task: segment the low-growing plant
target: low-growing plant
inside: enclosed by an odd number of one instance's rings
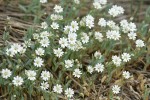
[[[92,1],[92,7],[86,0],[82,1],[76,0],[60,0],[60,3],[55,5],[52,13],[48,15],[44,22],[41,22],[40,28],[29,28],[23,39],[23,42],[19,43],[6,42],[8,46],[2,48],[0,56],[1,56],[0,66],[1,70],[0,83],[0,93],[2,94],[2,98],[8,98],[8,100],[44,100],[60,100],[64,99],[73,100],[79,99],[80,100],[88,98],[90,100],[94,99],[99,100],[106,98],[113,100],[119,98],[125,100],[124,91],[127,89],[123,88],[126,84],[126,83],[134,79],[134,73],[129,71],[133,67],[138,66],[139,61],[143,61],[143,57],[147,54],[148,43],[148,32],[144,31],[142,27],[138,31],[136,24],[130,20],[124,19],[119,21],[115,19],[124,14],[124,9],[120,6],[107,4],[107,0],[96,0]],[[85,12],[85,15],[80,14],[85,6],[90,6],[91,9]],[[47,3],[47,0],[40,0],[39,3],[42,3],[38,6],[42,6],[43,3]],[[142,94],[144,99],[148,92],[148,90],[144,88],[146,92]],[[141,32],[145,32],[143,36]],[[37,11],[35,7],[34,11]]]

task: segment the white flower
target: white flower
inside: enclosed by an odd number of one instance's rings
[[[55,22],[52,22],[51,27],[54,29],[58,29],[59,28],[59,24]]]
[[[86,26],[86,17],[83,17],[80,21],[80,26]]]
[[[60,94],[62,93],[62,86],[58,84],[57,84],[53,87],[53,91]]]
[[[42,90],[46,90],[50,87],[49,86],[48,82],[42,82],[40,87],[41,87]]]
[[[98,2],[102,5],[105,5],[107,2],[107,0],[94,0],[94,2]]]
[[[97,59],[101,58],[102,57],[101,52],[97,51],[94,53],[94,57]]]
[[[130,22],[130,23],[126,20],[125,19],[121,21],[120,24],[121,27],[123,32],[126,33],[130,33],[131,32],[132,33],[136,31],[137,29],[135,23]]]
[[[114,21],[110,20],[108,21],[107,22],[107,26],[109,26],[112,30],[119,31],[120,29],[120,28]]]
[[[129,39],[135,40],[137,35],[135,34],[137,33],[131,32],[129,33],[128,34]]]
[[[108,27],[113,28],[116,24],[114,21],[110,20],[108,21],[107,22],[107,26],[110,26]]]
[[[25,73],[27,76],[29,80],[34,81],[36,78],[36,72],[32,70],[28,70],[26,71],[25,72]]]
[[[96,39],[100,42],[104,41],[103,40],[103,36],[102,33],[99,32],[95,32],[95,36],[94,34],[95,38]]]
[[[110,8],[108,13],[114,17],[118,16],[119,15],[124,13],[124,10],[121,6],[113,5],[111,9]]]
[[[131,55],[127,53],[123,53],[121,56],[123,60],[123,62],[127,62],[131,59]]]
[[[61,6],[57,5],[55,5],[54,10],[56,13],[60,13],[63,12],[63,8]]]
[[[66,25],[64,28],[64,33],[67,34],[70,32],[70,26]]]
[[[65,95],[69,98],[73,97],[74,93],[74,90],[70,88],[67,88],[65,91]]]
[[[67,38],[63,38],[65,37],[59,39],[59,44],[60,44],[62,48],[64,48],[68,46],[68,42]]]
[[[74,3],[79,4],[81,2],[78,0],[74,0]]]
[[[63,20],[63,16],[62,15],[58,15],[57,18],[59,20]]]
[[[113,32],[109,30],[109,31],[106,32],[106,36],[108,39],[112,39],[113,35],[112,36]]]
[[[120,36],[121,38],[119,31],[111,31],[112,33],[112,39],[117,40],[119,40]]]
[[[40,0],[40,3],[47,3],[47,0]]]
[[[51,15],[51,20],[55,21],[56,20],[62,20],[63,18],[63,16],[62,15],[52,14]]]
[[[68,68],[73,67],[73,65],[74,61],[72,60],[65,60],[65,67]]]
[[[72,21],[71,24],[70,28],[70,32],[76,32],[79,28],[77,21]]]
[[[40,43],[42,47],[48,47],[50,43],[49,39],[47,38],[42,38],[44,39],[40,40]]]
[[[127,20],[124,19],[120,21],[120,25],[122,28],[122,30],[124,33],[128,33],[130,30],[129,24]]]
[[[5,68],[7,69],[2,69],[1,73],[3,78],[7,79],[8,78],[12,75],[12,73],[9,69]]]
[[[104,65],[100,63],[99,63],[94,66],[96,67],[94,67],[97,72],[103,72],[104,70]]]
[[[13,51],[14,49],[14,52],[15,54],[20,52],[21,50],[21,45],[17,43],[14,43],[11,47]]]
[[[56,19],[57,21],[57,14],[51,14],[51,20],[55,21]]]
[[[125,79],[129,79],[130,77],[130,73],[127,71],[123,71],[123,76]]]
[[[75,44],[75,51],[79,51],[78,50],[83,48],[82,43],[83,42],[77,41]]]
[[[120,91],[120,87],[118,85],[114,85],[112,88],[112,90],[114,94],[118,94]]]
[[[45,29],[48,28],[48,24],[46,22],[42,22],[41,24],[41,28]]]
[[[77,34],[75,33],[69,33],[68,35],[68,39],[69,43],[74,44],[75,44],[77,38]]]
[[[13,78],[13,81],[12,81],[15,86],[19,86],[23,84],[23,82],[24,82],[22,77],[17,76]]]
[[[93,73],[94,69],[92,66],[88,66],[87,69],[87,70],[91,75]]]
[[[129,24],[130,30],[130,32],[135,32],[137,29],[135,23],[130,22]]]
[[[106,32],[106,37],[109,39],[119,40],[121,36],[120,35],[119,31],[114,31],[116,30],[110,31],[110,30]]]
[[[39,34],[35,33],[33,35],[33,39],[38,40],[39,38]]]
[[[82,33],[82,35],[81,39],[83,44],[90,42],[89,41],[89,37],[86,33]]]
[[[136,47],[144,47],[145,45],[143,41],[139,39],[137,40],[136,41]]]
[[[31,47],[32,43],[31,39],[27,39],[29,40],[26,40],[24,44],[25,44],[26,47]]]
[[[34,66],[39,67],[43,66],[43,62],[44,62],[42,58],[38,57],[37,56],[34,60]]]
[[[106,27],[107,23],[105,19],[104,18],[100,18],[98,24],[98,25],[102,27]]]
[[[76,44],[77,43],[71,43],[68,45],[68,49],[75,51],[77,51]]]
[[[59,49],[55,49],[53,50],[55,55],[60,58],[64,53],[62,50],[63,49],[57,48]]]
[[[95,9],[101,9],[102,7],[100,3],[98,2],[94,2],[93,5]]]
[[[49,71],[42,71],[41,76],[41,78],[45,81],[49,80],[49,79],[51,75]]]
[[[6,51],[6,55],[8,55],[8,56],[12,57],[16,54],[15,53],[14,49],[10,48],[8,49],[7,47]]]
[[[85,21],[87,27],[91,29],[93,26],[94,28],[94,17],[90,15],[87,15]]]
[[[107,26],[109,26],[112,30],[119,31],[120,28],[119,27],[114,21],[110,20],[108,21],[107,22]]]
[[[36,54],[40,56],[43,56],[45,51],[44,50],[43,48],[39,48],[35,50]]]
[[[116,56],[112,56],[112,60],[113,62],[117,67],[120,66],[121,62],[121,61],[120,57],[119,57],[115,55]]]
[[[48,38],[50,35],[50,33],[46,31],[44,31],[40,33],[40,37],[43,38]]]
[[[24,54],[26,51],[26,47],[21,47],[20,50],[21,48],[20,53],[20,54]]]
[[[118,31],[119,32],[120,31],[120,27],[117,25],[116,25],[112,27],[112,30]]]
[[[73,73],[74,77],[75,77],[79,78],[81,75],[82,74],[80,70],[79,69],[75,69]]]
[[[105,5],[107,4],[107,0],[98,0],[100,4]]]

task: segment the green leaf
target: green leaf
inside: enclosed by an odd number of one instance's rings
[[[44,99],[45,100],[50,100],[50,98],[49,93],[44,91],[43,93]]]
[[[9,32],[4,32],[3,37],[4,42],[5,41],[9,39]]]
[[[148,9],[146,11],[145,17],[145,21],[146,23],[150,23],[150,7],[148,7]]]
[[[149,28],[149,24],[147,24],[144,22],[140,25],[139,30],[140,32],[143,37],[147,35],[146,34],[148,33]]]
[[[27,10],[25,6],[21,5],[19,5],[19,7],[22,11],[27,12]]]

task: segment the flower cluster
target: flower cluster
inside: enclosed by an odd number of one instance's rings
[[[18,54],[22,54],[26,51],[26,47],[25,44],[21,44],[23,45],[17,43],[13,43],[10,47],[11,48],[6,49],[6,54],[11,57],[12,57]]]
[[[40,91],[48,92],[50,94],[63,95],[67,98],[71,99],[76,92],[74,88],[77,87],[73,82],[77,83],[81,80],[86,83],[86,80],[89,80],[91,76],[97,77],[100,74],[103,76],[120,68],[123,78],[124,82],[131,77],[130,72],[125,69],[129,62],[135,59],[132,56],[136,55],[135,51],[143,49],[146,45],[142,39],[137,36],[137,28],[135,24],[124,19],[119,22],[117,22],[110,18],[116,17],[124,13],[124,9],[120,6],[114,5],[104,14],[108,14],[108,18],[102,17],[96,16],[92,13],[88,13],[80,18],[77,16],[73,17],[70,19],[68,11],[69,7],[66,9],[61,3],[54,6],[53,11],[47,19],[51,21],[44,21],[40,23],[40,28],[34,30],[32,34],[26,37],[24,43],[10,43],[8,47],[4,49],[5,53],[5,58],[9,61],[4,63],[5,67],[8,65],[8,68],[3,68],[1,71],[1,76],[5,81],[9,80],[13,85],[15,87],[31,88],[27,86],[29,85],[33,86],[33,91],[40,87]],[[94,0],[93,5],[95,10],[101,11],[102,7],[104,9],[107,4],[107,0]],[[121,92],[121,86],[116,84],[112,86],[112,91],[115,95]],[[74,9],[78,9],[75,7],[79,5],[81,1],[77,0],[72,0],[74,3]],[[126,48],[128,44],[135,44],[136,46]],[[49,2],[46,0],[40,0],[40,3],[44,3]],[[126,39],[125,43],[123,41]],[[73,12],[70,13],[73,14]]]
[[[74,97],[73,96],[74,94],[74,90],[70,88],[67,88],[64,92],[67,97],[68,98]],[[62,86],[58,84],[57,84],[53,87],[53,91],[56,93],[61,94],[63,91]]]
[[[124,13],[124,10],[121,6],[113,5],[111,9],[109,9],[109,14],[114,17],[118,16],[119,15]]]
[[[104,5],[105,6],[107,4],[107,0],[94,0],[94,1],[93,5],[95,9],[102,9]]]

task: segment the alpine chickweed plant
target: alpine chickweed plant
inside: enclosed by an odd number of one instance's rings
[[[81,100],[89,97],[92,100],[93,94],[99,93],[98,96],[102,95],[111,99],[116,96],[122,98],[123,88],[127,81],[131,80],[133,76],[128,66],[132,66],[132,65],[146,50],[146,43],[144,42],[144,38],[140,38],[137,33],[137,28],[136,24],[127,19],[123,19],[119,21],[116,20],[116,18],[124,14],[124,9],[120,6],[107,4],[107,0],[94,0],[92,4],[91,9],[87,11],[85,15],[81,15],[82,9],[85,6],[89,4],[86,0],[82,1],[78,0],[60,0],[59,4],[54,5],[53,12],[40,24],[40,28],[36,29],[32,29],[32,31],[27,33],[24,38],[24,42],[20,43],[11,43],[3,49],[3,53],[2,60],[0,64],[1,74],[0,78],[1,90],[0,90],[2,94],[6,94],[9,99],[14,100],[23,100],[26,98],[30,99],[33,98],[43,98],[46,100],[60,100],[64,99],[73,100],[77,99]],[[49,0],[39,0],[40,6],[47,3]],[[97,91],[97,87],[99,88]]]

